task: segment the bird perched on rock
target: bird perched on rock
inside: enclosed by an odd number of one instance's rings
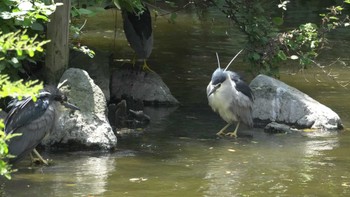
[[[122,9],[123,24],[125,35],[131,47],[135,52],[138,59],[142,60],[144,62],[143,67],[144,70],[152,70],[148,66],[146,62],[147,58],[149,57],[152,52],[153,46],[153,38],[152,21],[150,13],[148,8],[144,3],[144,9],[142,10],[132,12]]]
[[[249,126],[253,126],[252,111],[252,107],[254,99],[253,93],[249,86],[245,83],[237,73],[231,71],[227,71],[227,69],[233,61],[239,54],[242,50],[230,61],[230,62],[225,69],[220,68],[220,62],[217,53],[218,67],[214,72],[210,81],[207,87],[207,96],[209,104],[214,112],[218,113],[228,124],[217,133],[217,135],[222,135],[227,128],[235,122],[237,122],[237,125],[234,131],[226,134],[232,137],[237,137],[237,132],[239,125],[241,121]]]
[[[116,7],[122,11],[123,25],[125,35],[131,47],[135,52],[138,60],[143,61],[143,70],[147,70],[152,71],[148,66],[146,62],[147,58],[149,57],[152,52],[153,46],[153,37],[152,20],[150,12],[146,4],[142,2],[138,8],[133,8],[130,4],[123,1],[117,0],[113,0],[114,5],[112,6],[110,1],[105,7],[105,9],[110,9],[108,8]]]
[[[47,89],[41,91],[37,97],[35,103],[31,97],[25,98],[21,100],[14,99],[10,104],[11,109],[6,118],[5,119],[5,131],[6,135],[11,134],[20,134],[20,136],[16,136],[10,139],[8,146],[9,154],[16,156],[8,161],[13,164],[19,161],[32,151],[34,150],[34,152],[44,164],[47,164],[47,160],[46,162],[35,149],[35,148],[47,134],[49,134],[54,124],[55,114],[55,107],[53,106],[53,102],[59,102],[66,107],[76,110],[80,110],[77,107],[67,102],[67,97],[62,94],[58,89],[62,84],[57,87],[47,87]]]

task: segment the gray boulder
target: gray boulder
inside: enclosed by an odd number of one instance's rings
[[[154,105],[169,106],[174,106],[180,104],[177,100],[171,93],[169,89],[158,74],[151,72],[136,71],[132,69],[118,69],[112,74],[111,83],[111,99],[116,100],[126,99],[131,98],[134,100],[141,100],[145,105],[149,105],[156,106]],[[124,65],[128,66],[132,68],[132,65]]]
[[[68,110],[56,104],[56,119],[54,127],[51,133],[47,138],[43,140],[42,144],[48,146],[59,147],[59,148],[63,147],[71,149],[111,149],[116,147],[117,143],[117,139],[112,130],[107,118],[107,108],[105,96],[101,90],[89,76],[87,72],[83,70],[75,68],[69,68],[63,75],[60,81],[61,82],[67,79],[67,83],[59,89],[68,97],[68,101],[80,108],[80,111],[76,111]]]
[[[329,108],[296,89],[276,79],[263,75],[258,75],[250,84],[250,86],[253,91],[255,98],[253,109],[253,114],[254,122],[259,126],[264,126],[273,121],[290,125],[300,128],[322,129],[331,130],[342,129],[343,127],[341,120],[337,114]]]

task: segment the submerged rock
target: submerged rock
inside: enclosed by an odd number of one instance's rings
[[[70,68],[62,75],[61,82],[66,79],[69,81],[60,89],[68,98],[69,102],[80,108],[80,111],[60,110],[60,106],[56,105],[57,112],[55,124],[53,130],[48,138],[44,139],[43,145],[61,148],[62,147],[72,149],[87,149],[85,148],[94,149],[96,148],[101,149],[113,149],[117,144],[117,139],[112,130],[107,118],[107,105],[105,97],[101,90],[89,76],[87,72],[83,70],[74,68]]]
[[[268,133],[274,134],[281,133],[291,133],[296,130],[291,128],[291,127],[285,124],[275,123],[277,122],[272,122],[268,124],[267,124],[264,129],[265,132]]]
[[[174,106],[180,104],[177,100],[171,93],[169,89],[163,81],[159,75],[153,72],[149,72],[137,71],[133,69],[124,69],[126,68],[117,70],[112,74],[111,79],[111,83],[110,87],[111,93],[111,99],[116,100],[126,99],[131,97],[134,100],[141,100],[145,105],[160,106]],[[133,65],[125,65],[131,67]]]
[[[129,105],[128,105],[126,100],[121,100],[117,105],[113,103],[108,106],[108,115],[109,121],[112,126],[114,132],[117,137],[124,137],[128,135],[131,136],[138,136],[144,133],[139,131],[144,131],[143,127],[144,128],[148,125],[151,119],[147,114],[145,114],[143,110],[132,110]]]
[[[340,117],[336,113],[326,106],[313,99],[300,91],[276,79],[263,75],[258,75],[250,84],[250,86],[253,91],[255,98],[253,109],[253,118],[256,125],[262,127],[271,122],[276,122],[294,126],[301,129],[306,128],[332,130],[342,129],[343,127]]]

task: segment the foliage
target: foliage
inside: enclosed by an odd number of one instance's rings
[[[317,25],[310,23],[302,24],[299,28],[283,33],[279,34],[279,40],[281,45],[282,45],[278,55],[281,60],[286,60],[289,58],[295,60],[299,59],[299,63],[304,69],[306,65],[311,63],[313,58],[317,57],[318,53],[317,51],[323,40],[319,35],[318,29]]]
[[[7,142],[12,138],[17,136],[17,134],[15,135],[11,134],[7,135],[6,136],[3,130],[4,126],[3,121],[4,120],[0,119],[0,176],[3,176],[8,179],[11,179],[11,174],[12,170],[10,165],[7,164],[6,159],[13,157],[8,153],[8,151]]]
[[[0,76],[0,99],[9,96],[21,99],[24,97],[31,97],[35,100],[35,96],[43,86],[42,83],[38,83],[38,81],[30,81],[25,83],[21,80],[13,82],[10,82],[10,77],[6,75],[2,75],[6,72],[10,73],[18,70],[23,71],[22,64],[23,61],[27,61],[34,62],[39,57],[38,54],[43,54],[43,47],[48,41],[44,41],[44,29],[43,22],[48,22],[48,17],[55,9],[56,5],[45,5],[42,1],[36,0],[32,1],[28,0],[6,0],[0,2],[0,28],[2,32],[0,32],[0,73],[2,73]],[[11,139],[15,135],[5,135],[4,130],[3,132],[4,125],[2,120],[0,120],[0,176],[4,176],[9,179],[11,178],[10,174],[12,171],[10,166],[6,163],[6,159],[12,156],[8,154],[8,150],[6,142]]]
[[[216,1],[212,0],[212,2],[224,12],[229,19],[233,20],[247,37],[247,57],[251,66],[250,70],[253,74],[262,73],[278,77],[279,75],[279,64],[284,61],[290,59],[295,60],[299,60],[299,64],[303,69],[317,57],[319,51],[325,42],[325,33],[330,31],[339,27],[345,27],[350,25],[350,21],[349,16],[343,16],[342,13],[345,3],[349,4],[350,0],[345,0],[343,5],[328,7],[328,13],[322,14],[322,24],[318,25],[310,23],[300,25],[299,28],[284,32],[281,32],[280,27],[284,23],[283,12],[287,10],[288,1],[281,1],[278,3],[274,1],[248,0],[224,0],[224,4],[218,4],[223,1]],[[273,6],[280,8],[281,13],[272,12],[271,10],[277,10]]]
[[[43,46],[49,41],[45,41],[45,24],[49,19],[48,17],[56,10],[56,4],[45,4],[43,0],[6,0],[0,2],[0,27],[1,31],[0,38],[0,72],[14,73],[18,70],[24,72],[22,65],[23,61],[28,61],[33,63],[37,60],[40,59],[43,54]]]
[[[21,99],[24,97],[32,97],[36,101],[36,96],[43,87],[42,83],[38,83],[38,81],[30,81],[25,83],[21,80],[14,82],[10,82],[8,76],[4,75],[0,75],[0,99],[9,96],[19,99]],[[4,128],[3,120],[0,118],[0,176],[4,176],[9,179],[12,177],[10,175],[12,171],[11,166],[7,164],[6,159],[13,157],[8,154],[8,148],[6,142],[10,140],[13,137],[18,136],[13,134],[5,135],[3,130]]]
[[[88,46],[83,46],[82,47],[80,38],[83,33],[82,29],[83,29],[87,21],[87,18],[95,16],[96,14],[105,9],[94,7],[95,8],[90,8],[87,6],[95,6],[100,4],[104,1],[100,0],[94,0],[86,1],[84,5],[79,1],[73,0],[71,6],[71,22],[69,27],[70,37],[70,47],[74,50],[79,51],[87,55],[91,58],[95,57],[95,52],[87,47]]]
[[[6,69],[10,64],[14,68],[21,70],[22,69],[21,65],[21,61],[25,60],[25,59],[29,60],[29,59],[34,57],[36,51],[37,52],[42,53],[44,49],[43,50],[43,46],[49,41],[38,41],[37,35],[30,37],[26,34],[27,30],[19,30],[16,32],[11,32],[3,35],[0,31],[0,72]]]
[[[69,28],[70,30],[70,38],[71,42],[70,47],[75,50],[83,53],[87,55],[92,58],[94,57],[95,53],[94,51],[90,49],[86,46],[81,45],[80,39],[83,32],[82,30],[87,22],[87,18],[97,15],[95,14],[99,12],[103,9],[94,7],[89,9],[88,6],[95,6],[100,4],[105,1],[97,0],[89,0],[85,2],[87,4],[81,4],[81,2],[73,0],[71,8],[71,23]],[[119,9],[124,9],[131,12],[135,12],[136,14],[140,14],[143,12],[144,8],[143,4],[141,0],[110,0],[110,3]]]
[[[40,84],[38,80],[30,81],[24,83],[22,79],[14,82],[10,82],[8,76],[4,75],[0,75],[0,99],[9,96],[16,98],[20,100],[24,97],[32,97],[34,101],[37,101],[35,97],[40,90],[44,88],[42,82]]]
[[[283,51],[292,59],[299,60],[299,64],[304,68],[312,62],[314,58],[316,58],[318,54],[318,50],[322,47],[326,40],[325,35],[332,30],[341,27],[346,27],[350,25],[350,20],[348,15],[342,16],[342,10],[344,10],[345,3],[350,4],[350,0],[345,0],[343,5],[327,7],[328,13],[320,14],[322,18],[322,23],[318,26],[312,23],[308,23],[300,25],[299,29],[295,29],[281,34],[279,36],[280,44],[284,45],[285,47]]]
[[[248,44],[246,49],[247,53],[247,58],[252,65],[251,72],[256,73],[264,73],[270,75],[274,75],[278,74],[278,68],[277,63],[280,59],[279,53],[280,49],[276,42],[276,37],[278,34],[278,29],[271,19],[271,11],[267,12],[266,10],[274,10],[270,8],[276,3],[272,1],[264,1],[254,0],[250,1],[244,0],[225,0],[226,4],[223,11],[225,14],[239,26],[243,33],[247,35]]]
[[[12,178],[11,177],[10,175],[11,171],[10,166],[3,160],[9,157],[8,154],[8,148],[6,142],[8,139],[3,131],[4,126],[3,121],[4,120],[0,119],[0,176],[4,176],[8,179]]]
[[[130,12],[138,13],[141,14],[144,8],[143,4],[141,0],[113,0],[113,2],[119,10],[120,9],[122,8]]]

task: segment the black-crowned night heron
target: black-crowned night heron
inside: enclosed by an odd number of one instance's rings
[[[16,156],[8,161],[13,164],[19,161],[32,151],[36,154],[43,163],[47,164],[35,149],[35,148],[51,130],[53,126],[55,117],[55,109],[52,104],[56,100],[66,107],[76,110],[78,110],[77,107],[67,102],[67,97],[59,92],[58,88],[51,87],[40,92],[35,103],[31,97],[20,100],[13,100],[9,106],[12,107],[5,120],[5,134],[20,134],[22,135],[11,138],[8,144],[9,154]]]
[[[122,9],[123,24],[124,30],[125,35],[131,47],[135,52],[138,59],[143,61],[143,70],[147,70],[152,71],[147,65],[146,61],[152,52],[153,46],[153,38],[152,21],[150,12],[147,6],[144,3],[144,9],[140,10],[132,11],[132,12]]]
[[[217,135],[222,135],[227,128],[235,122],[237,122],[237,125],[234,131],[226,134],[232,137],[237,137],[237,132],[239,125],[241,121],[250,127],[253,126],[252,113],[252,107],[254,99],[253,93],[250,88],[241,78],[237,73],[230,71],[226,71],[229,66],[242,50],[241,50],[230,62],[225,69],[220,68],[220,62],[217,54],[218,68],[214,72],[210,81],[207,87],[207,96],[209,104],[214,112],[217,112],[228,124],[217,133]]]

